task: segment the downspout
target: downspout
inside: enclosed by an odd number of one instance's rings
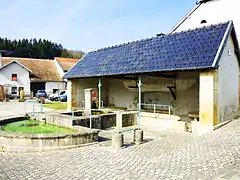
[[[102,83],[101,85],[101,80],[99,77],[98,90],[99,96],[98,100],[99,98],[98,103],[98,109],[101,109],[101,89]]]
[[[138,84],[139,92],[139,96],[138,111],[138,129],[140,129],[141,117],[141,89],[142,85],[141,76],[139,76]]]

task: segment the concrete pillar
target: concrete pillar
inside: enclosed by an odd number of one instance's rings
[[[218,123],[218,86],[217,71],[213,71],[209,72],[201,72],[200,74],[200,78],[199,97],[199,121],[200,125],[214,126],[215,125]]]
[[[85,103],[85,109],[89,109],[87,110],[91,109],[92,99],[91,92],[92,94],[92,89],[84,89],[84,93],[85,97],[84,101]]]
[[[141,144],[143,141],[143,130],[139,129],[135,129],[134,132],[134,142],[137,144]]]
[[[123,145],[123,134],[121,133],[114,133],[112,136],[112,146],[114,149],[118,149],[122,147]]]
[[[77,106],[77,80],[68,80],[67,83],[68,94],[66,95],[68,96],[67,101],[67,111],[70,112],[72,111],[72,108],[76,108]]]
[[[116,114],[116,125],[118,130],[120,130],[122,127],[122,115],[121,111],[117,111]]]

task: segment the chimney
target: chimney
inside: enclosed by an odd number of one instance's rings
[[[166,35],[164,33],[160,33],[155,35],[157,36],[157,37]]]

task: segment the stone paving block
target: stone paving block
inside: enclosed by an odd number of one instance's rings
[[[200,137],[196,137],[189,133],[174,132],[170,131],[154,132],[149,131],[144,134],[144,139],[153,139],[138,146],[134,145],[130,145],[126,148],[118,151],[114,151],[108,146],[95,145],[73,149],[58,151],[38,153],[0,153],[0,178],[11,179],[19,178],[24,179],[37,179],[39,180],[48,178],[53,179],[80,179],[84,178],[95,179],[184,179],[199,179],[232,178],[240,177],[240,174],[231,174],[231,172],[240,172],[240,121],[236,120],[223,127],[213,132],[208,133]],[[124,142],[130,144],[133,140],[133,132],[126,132],[124,135]],[[42,172],[46,173],[43,176]]]

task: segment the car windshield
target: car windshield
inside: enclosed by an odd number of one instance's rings
[[[39,93],[45,93],[45,91],[43,90],[39,90]]]
[[[57,91],[53,94],[58,94],[60,92],[58,91]]]
[[[60,95],[64,94],[65,92],[66,91],[62,91],[61,93],[60,91]]]

